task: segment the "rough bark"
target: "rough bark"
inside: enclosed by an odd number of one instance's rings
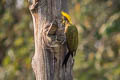
[[[67,49],[65,40],[64,29],[64,25],[61,24],[61,10],[66,11],[67,11],[67,0],[33,0],[31,7],[30,5],[30,10],[32,15],[34,27],[34,33],[35,49],[35,53],[32,60],[32,65],[36,78],[36,80],[73,80],[72,75],[73,60],[71,57],[68,62],[67,67],[62,67],[62,63],[67,52]]]

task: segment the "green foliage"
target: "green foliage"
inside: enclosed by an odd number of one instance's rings
[[[94,36],[99,40],[100,38],[101,40],[102,35],[98,33],[100,32],[96,31]]]
[[[106,34],[109,35],[113,33],[114,32],[119,32],[120,30],[120,19],[118,19],[113,22],[112,23],[109,27],[106,28]]]
[[[74,5],[70,11],[73,22],[76,24],[79,30],[79,46],[76,57],[75,56],[74,75],[74,80],[120,80],[120,67],[119,63],[120,49],[120,14],[118,6],[120,5],[120,1],[119,3],[117,0],[74,0],[72,1]],[[116,6],[118,7],[113,7]]]
[[[1,74],[0,75],[0,80],[35,80],[31,66],[31,58],[33,54],[34,50],[33,33],[32,26],[32,20],[30,14],[30,12],[28,10],[28,2],[26,1],[23,2],[24,6],[23,4],[24,7],[21,6],[21,8],[16,8],[16,5],[19,5],[17,4],[15,4],[14,1],[9,1],[10,4],[6,3],[6,0],[1,0],[0,3],[1,7],[0,5],[0,53],[3,57],[2,61],[0,65],[0,73],[3,73]]]
[[[107,24],[105,24],[101,27],[101,33],[104,37],[104,35],[108,36],[112,36],[113,33],[118,33],[120,30],[120,26],[119,28],[120,24],[120,12],[116,13],[110,17],[110,19],[105,23]],[[105,29],[102,30],[103,27]]]

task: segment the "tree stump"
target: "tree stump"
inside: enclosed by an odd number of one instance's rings
[[[64,32],[64,26],[61,22],[61,11],[67,11],[67,0],[33,0],[32,3],[29,8],[32,15],[34,27],[34,34],[35,48],[35,52],[32,61],[32,67],[34,71],[36,79],[37,80],[73,80],[72,73],[73,61],[72,57],[68,60],[67,67],[62,67],[62,64],[66,54],[67,54],[67,48],[66,43],[65,39],[66,40]]]

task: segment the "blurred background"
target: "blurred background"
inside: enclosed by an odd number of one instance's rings
[[[79,45],[75,59],[75,62],[73,70],[74,76],[74,80],[120,80],[120,0],[69,0],[69,14],[71,15],[73,23],[76,25],[79,31]],[[34,50],[33,27],[31,15],[28,8],[28,4],[27,0],[0,0],[0,80],[35,80],[34,74],[31,67],[31,59],[33,55],[34,51]]]

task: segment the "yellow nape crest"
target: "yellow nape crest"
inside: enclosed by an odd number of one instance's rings
[[[69,22],[69,23],[73,24],[72,23],[70,15],[63,11],[61,11],[62,16],[66,17]]]

